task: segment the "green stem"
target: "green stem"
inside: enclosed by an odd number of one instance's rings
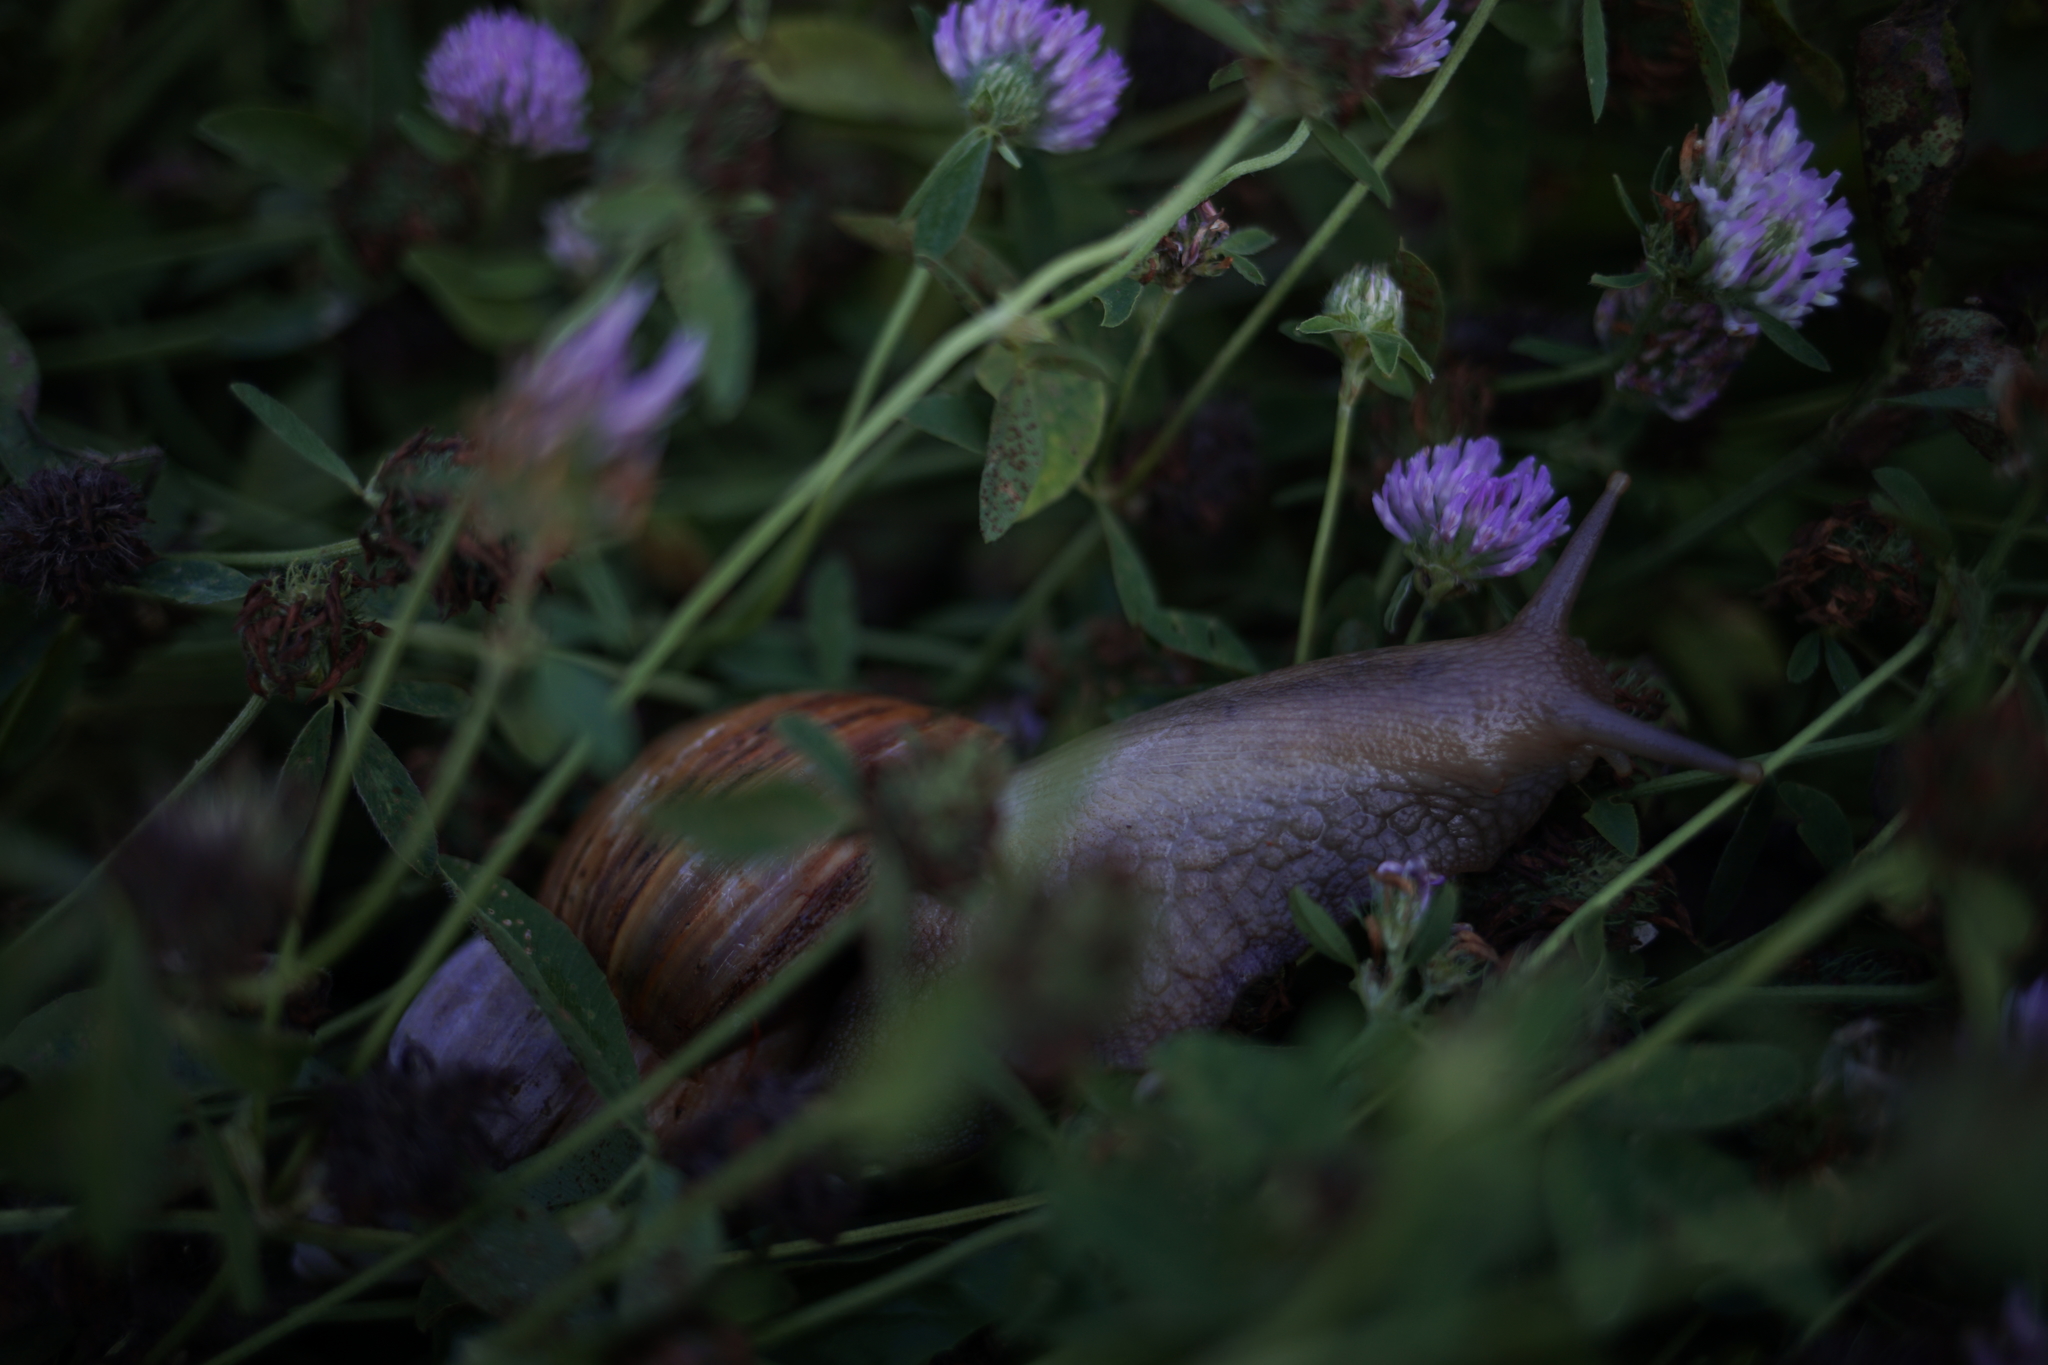
[[[1798,755],[1796,761],[1804,763],[1880,747],[1897,739],[1900,734],[1895,727],[1889,726],[1814,744]],[[1709,785],[1721,779],[1716,774],[1693,771],[1666,775],[1614,792],[1617,799],[1633,801],[1643,800],[1698,786]],[[1751,761],[1768,762],[1771,754],[1750,755]]]
[[[835,434],[835,442],[843,441],[871,402],[882,376],[922,298],[931,278],[929,272],[913,264],[909,271],[881,332],[871,347]]]
[[[1062,254],[979,314],[951,330],[876,404],[846,437],[836,442],[722,557],[675,610],[661,630],[629,668],[612,700],[615,709],[630,705],[665,662],[778,537],[891,425],[972,351],[1003,334],[1030,312],[1030,304],[1064,281],[1105,261],[1118,260],[1140,245],[1148,249],[1179,216],[1201,201],[1195,189],[1207,183],[1251,134],[1259,120],[1247,110],[1224,137],[1149,213],[1113,236]]]
[[[138,834],[185,794],[246,734],[267,703],[264,697],[252,696],[212,746],[196,760],[183,778],[67,893],[34,921],[10,944],[10,951],[25,944],[90,891],[112,863]]]
[[[707,1212],[773,1178],[785,1165],[824,1145],[844,1126],[838,1112],[828,1104],[816,1105],[743,1150],[687,1189],[673,1202],[642,1221],[632,1232],[541,1291],[528,1305],[494,1334],[493,1346],[530,1342],[563,1314],[575,1308],[596,1290],[659,1250],[671,1246],[698,1223]]]
[[[438,829],[457,796],[486,734],[511,666],[505,652],[494,652],[486,658],[483,676],[457,730],[443,754],[426,800],[426,817],[406,832],[406,842],[423,841],[428,830]],[[361,1074],[382,1054],[389,1036],[418,991],[454,945],[468,919],[467,896],[460,896],[449,906],[424,944],[418,949],[375,1020],[361,1038],[351,1066],[352,1073]],[[408,868],[407,860],[416,850],[393,850],[386,858],[376,884],[364,893],[366,922],[380,915]],[[522,633],[529,617],[525,602],[517,602],[509,629]]]
[[[1295,664],[1305,663],[1311,656],[1318,623],[1320,595],[1343,493],[1357,389],[1348,379],[1339,400],[1329,473],[1302,601]]]
[[[1255,336],[1264,334],[1270,319],[1369,194],[1363,185],[1352,185],[1210,362],[1133,467],[1133,475],[1116,490],[1119,496],[1127,493],[1152,467]],[[1420,128],[1491,17],[1500,0],[1484,0],[1461,31],[1451,51],[1416,104],[1373,160],[1374,167],[1384,173]]]
[[[1618,368],[1623,361],[1620,355],[1603,354],[1589,359],[1558,367],[1504,376],[1494,381],[1492,386],[1495,393],[1518,393],[1567,384],[1604,375]]]
[[[2031,526],[2038,514],[2044,490],[2048,485],[2048,479],[2035,475],[2029,478],[2025,490],[2001,525],[1992,543],[1978,563],[1975,573],[1980,580],[1989,581],[1997,576],[2023,530]]]
[[[1631,887],[1756,789],[1738,782],[1596,892],[1558,926],[1526,959],[1525,970],[1537,970],[1562,950],[1582,926],[1596,923]],[[1761,764],[1767,776],[1790,764],[1796,756],[1859,706],[1933,642],[1933,632],[1923,629],[1893,656],[1766,759]]]
[[[415,568],[402,604],[366,675],[356,690],[358,726],[348,726],[344,742],[304,845],[297,889],[299,912],[302,916],[313,900],[344,807],[352,788],[354,773],[369,740],[383,698],[393,681],[413,624],[418,620],[439,576],[448,561],[471,506],[467,496],[448,510],[422,562]]]
[[[181,1317],[171,1326],[143,1358],[143,1365],[160,1365],[212,1316],[228,1293],[230,1272],[224,1264],[215,1274],[201,1294]]]
[[[1102,433],[1094,459],[1105,458],[1124,422],[1137,382],[1155,347],[1167,316],[1171,313],[1179,297],[1178,292],[1166,292],[1142,323],[1133,352],[1121,376],[1117,393]]]
[[[968,661],[942,686],[941,697],[955,705],[974,695],[1022,635],[1048,608],[1053,598],[1093,556],[1102,543],[1102,526],[1096,517],[1090,515],[1069,543],[1045,568]]]
[[[821,1252],[835,1252],[850,1246],[922,1236],[970,1223],[981,1222],[1036,1210],[1046,1204],[1045,1196],[1032,1194],[960,1208],[932,1215],[859,1228],[842,1234],[829,1243],[806,1239],[774,1244],[762,1252],[740,1251],[721,1254],[715,1263],[721,1266],[749,1263],[758,1259],[783,1260]]]
[[[282,565],[311,560],[326,560],[360,552],[362,547],[359,539],[351,538],[322,545],[292,550],[262,550],[231,552],[178,552],[161,556],[164,560],[209,562],[227,565]]]
[[[1786,486],[1816,471],[1821,465],[1834,442],[1825,436],[1807,442],[1740,488],[1669,533],[1659,537],[1654,544],[1599,575],[1590,594],[1595,596],[1639,582],[1682,556]]]
[[[801,1337],[839,1320],[885,1302],[914,1287],[935,1278],[991,1248],[1045,1229],[1050,1215],[1041,1211],[1019,1216],[959,1239],[941,1250],[767,1324],[754,1335],[754,1343],[764,1349]]]
[[[1809,1322],[1793,1350],[1794,1356],[1799,1355],[1876,1283],[1940,1229],[1947,1219],[1943,1215],[1906,1234],[1870,1263],[1854,1283],[1831,1302]]]
[[[1295,155],[1307,141],[1311,133],[1309,121],[1303,118],[1288,138],[1271,152],[1240,161],[1226,171],[1204,197],[1209,197],[1237,179],[1283,164]]]
[[[1684,1000],[1650,1030],[1554,1090],[1535,1110],[1531,1122],[1538,1128],[1547,1128],[1591,1099],[1638,1075],[1648,1060],[1691,1033],[1831,933],[1866,903],[1873,891],[1894,871],[1890,858],[1860,858],[1806,898],[1759,940],[1757,947],[1719,981]]]
[[[493,646],[477,631],[437,622],[417,622],[410,636],[410,646],[417,650],[453,652],[473,657],[486,657]],[[711,709],[719,700],[719,692],[710,682],[674,673],[659,673],[647,684],[644,694],[700,710]],[[615,681],[625,673],[625,665],[603,656],[567,649],[547,648],[542,657],[565,662]]]

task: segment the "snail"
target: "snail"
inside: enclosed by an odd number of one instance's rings
[[[1100,871],[1134,887],[1151,910],[1123,1016],[1093,1040],[1097,1057],[1111,1066],[1140,1067],[1152,1045],[1175,1032],[1220,1025],[1243,987],[1293,959],[1304,947],[1287,906],[1296,886],[1326,905],[1362,898],[1382,861],[1420,858],[1447,876],[1486,869],[1536,821],[1556,793],[1604,757],[1625,775],[1630,755],[1759,782],[1760,769],[1615,710],[1607,671],[1567,631],[1568,615],[1627,477],[1615,474],[1528,605],[1507,626],[1485,635],[1336,656],[1216,687],[1102,728],[1018,768],[998,797],[997,863],[1054,893]],[[803,770],[771,726],[781,712],[798,709],[838,738],[864,770],[894,761],[911,742],[954,743],[981,730],[974,723],[893,698],[817,693],[770,698],[689,723],[658,740],[583,813],[546,875],[538,898],[587,945],[609,979],[648,1065],[800,952],[863,894],[868,872],[859,838],[832,839],[779,866],[725,866],[648,831],[636,817],[667,795],[764,772]],[[537,1020],[520,988],[483,943],[451,960],[415,1003],[394,1040],[456,1060],[491,1061],[515,1031],[486,1024],[435,1037],[434,1018]],[[657,1131],[686,1124],[748,1071],[816,1056],[850,1025],[844,1005],[817,1018],[783,1023],[665,1094],[649,1110]],[[913,958],[938,969],[962,938],[942,907],[924,903],[913,916]],[[589,1104],[543,1084],[556,1130]],[[529,1124],[521,1142],[543,1142],[549,1123]]]

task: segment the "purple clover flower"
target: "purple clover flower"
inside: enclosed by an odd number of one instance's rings
[[[2048,1059],[2048,975],[2035,980],[2032,984],[2011,994],[2007,1006],[2007,1041],[2009,1049],[2018,1056],[2036,1059]]]
[[[1404,25],[1383,48],[1377,61],[1376,74],[1382,78],[1404,78],[1427,74],[1439,68],[1450,51],[1456,22],[1448,17],[1448,0],[1438,0],[1434,8],[1425,10],[1427,0],[1407,0]]]
[[[490,136],[535,155],[575,151],[589,145],[583,122],[590,74],[575,47],[548,24],[510,11],[477,10],[445,31],[427,61],[422,75],[434,114],[447,124],[481,136]]]
[[[1694,260],[1704,264],[1708,284],[1722,295],[1728,329],[1755,333],[1751,309],[1795,326],[1816,307],[1833,305],[1848,268],[1856,264],[1846,244],[1823,248],[1823,244],[1846,236],[1853,218],[1844,201],[1830,198],[1840,172],[1823,176],[1806,165],[1814,146],[1800,139],[1796,112],[1785,103],[1785,87],[1773,82],[1748,99],[1732,93],[1727,111],[1714,119],[1698,146],[1689,147],[1681,169],[1699,206],[1702,239]]]
[[[1755,344],[1755,329],[1730,331],[1720,307],[1705,299],[1683,299],[1662,291],[1654,281],[1628,289],[1605,291],[1596,309],[1595,332],[1605,349],[1633,348],[1614,378],[1617,387],[1642,393],[1674,420],[1687,421],[1701,413],[1717,398]]]
[[[637,374],[631,369],[630,339],[655,296],[652,286],[636,282],[626,287],[589,322],[517,369],[511,385],[513,404],[523,419],[525,439],[534,450],[549,450],[581,437],[594,441],[596,463],[649,458],[653,451],[653,438],[701,371],[707,343],[702,333],[678,329],[649,367]]]
[[[585,217],[589,195],[552,202],[541,211],[545,254],[554,264],[578,278],[587,279],[595,276],[605,262],[604,245],[589,231]]]
[[[1103,29],[1090,26],[1087,11],[1039,0],[970,0],[950,6],[938,21],[933,45],[939,64],[960,93],[972,121],[1008,140],[1024,140],[1051,153],[1077,151],[1093,146],[1114,117],[1118,100],[1130,77],[1119,54],[1102,47]]]
[[[1434,601],[1479,579],[1516,574],[1534,564],[1543,548],[1569,531],[1570,502],[1555,496],[1547,469],[1528,456],[1506,474],[1496,474],[1503,457],[1495,438],[1479,437],[1428,447],[1396,465],[1372,503],[1384,526],[1406,546],[1421,585]]]

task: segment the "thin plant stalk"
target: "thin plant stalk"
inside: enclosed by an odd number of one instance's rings
[[[458,794],[479,749],[511,669],[507,650],[502,648],[487,655],[477,690],[442,758],[426,799],[426,818],[419,823],[420,830],[438,828]],[[364,1071],[383,1053],[385,1044],[411,1001],[454,944],[469,916],[459,896],[418,951],[360,1042],[350,1068],[355,1074]],[[393,849],[380,870],[380,883],[371,902],[380,912],[407,866]],[[522,634],[530,617],[532,585],[529,579],[515,605],[510,628]],[[414,830],[407,830],[408,842],[414,837]]]
[[[1526,971],[1540,968],[1564,948],[1584,925],[1594,924],[1636,883],[1755,790],[1738,782],[1592,895],[1535,948],[1524,963]],[[1786,766],[1837,723],[1858,709],[1868,697],[1933,643],[1933,631],[1923,628],[1898,652],[1762,762],[1765,775],[1772,775]]]
[[[990,1248],[1041,1231],[1048,1225],[1049,1217],[1043,1210],[1019,1215],[962,1238],[918,1260],[798,1310],[764,1326],[752,1337],[755,1345],[764,1349],[810,1334],[837,1321],[880,1304],[916,1286],[928,1282]]]
[[[455,801],[485,738],[496,704],[511,671],[508,644],[486,649],[477,689],[440,759],[434,780],[425,797],[425,816],[402,832],[399,844],[387,851],[374,878],[353,898],[348,910],[309,948],[297,965],[301,975],[321,970],[336,962],[375,925],[432,831],[438,828]],[[535,586],[531,573],[521,573],[508,616],[508,628],[515,638],[524,634]],[[402,1010],[403,1003],[386,1007]]]
[[[1806,898],[1760,939],[1758,946],[1720,980],[1686,998],[1650,1030],[1554,1090],[1535,1110],[1530,1121],[1537,1129],[1548,1128],[1586,1102],[1637,1075],[1650,1058],[1695,1031],[1713,1017],[1739,1001],[1780,968],[1805,953],[1854,914],[1896,870],[1892,856],[1865,856],[1850,864]]]
[[[333,559],[360,552],[362,548],[359,538],[351,538],[317,546],[288,550],[264,550],[217,552],[182,552],[163,555],[165,560],[209,562],[227,565],[249,565],[253,566],[284,565],[305,561]]]
[[[1105,261],[1117,261],[1141,248],[1149,248],[1173,221],[1201,201],[1195,189],[1209,182],[1254,132],[1260,120],[1248,110],[1205,157],[1148,214],[1112,237],[1069,251],[1041,268],[1018,287],[941,338],[845,437],[835,442],[721,558],[677,608],[627,672],[612,702],[615,707],[627,705],[735,584],[812,502],[825,493],[853,461],[974,349],[999,336],[1031,312],[1029,304],[1062,282]]]
[[[1355,184],[1339,200],[1294,258],[1268,288],[1183,397],[1117,489],[1119,496],[1140,485],[1212,390],[1255,336],[1264,334],[1273,315],[1368,196],[1365,186]],[[1434,108],[1450,80],[1489,21],[1500,0],[1482,0],[1423,93],[1381,150],[1372,159],[1374,167],[1382,172],[1397,158]]]
[[[196,760],[184,776],[74,887],[29,925],[9,946],[10,951],[25,944],[90,891],[112,863],[137,835],[196,785],[249,730],[266,705],[267,698],[252,695],[210,748]]]
[[[384,696],[394,678],[412,626],[422,613],[436,581],[451,555],[474,498],[464,497],[448,510],[421,563],[415,568],[401,606],[356,692],[358,727],[349,727],[304,845],[297,889],[300,914],[312,903],[345,803],[352,789],[354,773],[367,744]]]
[[[927,270],[913,264],[906,277],[882,330],[870,349],[835,434],[835,442],[843,441],[869,406],[892,357],[903,335],[922,300],[931,278]]]
[[[1329,473],[1302,601],[1298,639],[1294,662],[1299,664],[1309,661],[1317,629],[1321,591],[1343,492],[1356,399],[1356,388],[1347,378],[1338,406]]]

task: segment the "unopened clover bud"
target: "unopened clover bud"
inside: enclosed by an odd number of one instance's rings
[[[1326,293],[1321,314],[1298,325],[1298,331],[1304,335],[1328,335],[1345,359],[1344,402],[1354,402],[1367,377],[1369,366],[1378,371],[1383,380],[1392,378],[1404,359],[1425,381],[1433,377],[1429,366],[1404,336],[1405,306],[1403,291],[1385,265],[1357,266],[1346,272]]]

